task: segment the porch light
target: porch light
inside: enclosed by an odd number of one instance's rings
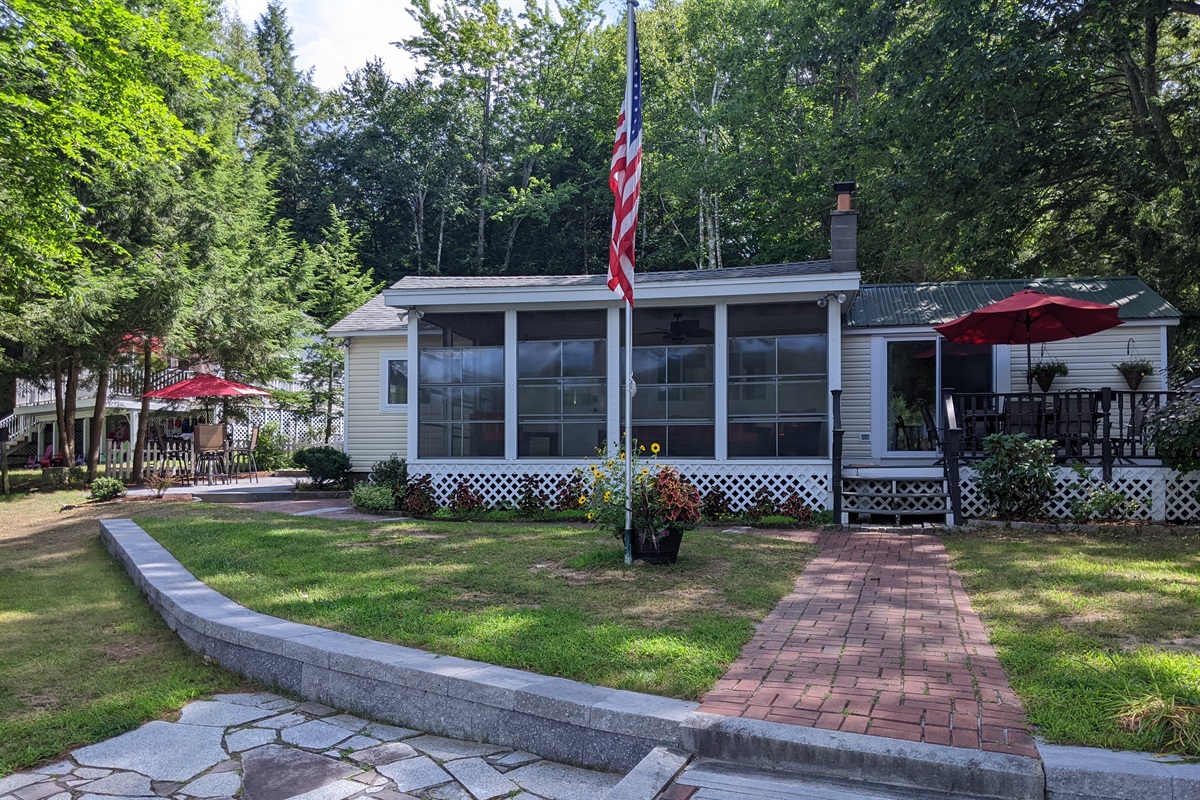
[[[816,300],[818,307],[823,308],[827,307],[829,298],[835,298],[840,305],[845,303],[847,298],[846,293],[830,293]]]

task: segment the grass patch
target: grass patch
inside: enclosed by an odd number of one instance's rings
[[[677,566],[625,568],[619,542],[592,527],[551,524],[352,522],[257,514],[250,521],[226,509],[207,507],[188,521],[137,520],[193,573],[222,594],[260,612],[375,639],[601,685],[684,698],[698,698],[722,675],[763,617],[790,588],[815,550],[784,539],[703,531],[687,532]]]
[[[0,497],[0,776],[56,757],[71,747],[101,740],[173,711],[195,697],[245,684],[220,668],[208,666],[186,648],[153,611],[99,542],[97,518],[128,515],[130,505],[114,504],[58,513],[63,502],[83,501],[84,493],[78,490]],[[173,514],[192,504],[163,504],[156,513]]]
[[[974,603],[987,624],[1001,660],[1040,735],[1054,743],[1178,753],[1200,758],[1200,593],[1200,537],[1164,535],[1057,534],[980,531],[946,536],[946,546]]]

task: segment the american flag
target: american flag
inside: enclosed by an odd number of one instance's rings
[[[626,92],[618,123],[611,164],[609,183],[615,197],[615,203],[610,244],[609,288],[633,306],[633,283],[635,232],[639,202],[642,147],[642,103],[640,61],[633,7],[635,3],[629,3],[629,21]]]

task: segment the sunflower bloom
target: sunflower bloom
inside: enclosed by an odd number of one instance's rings
[[[658,443],[652,443],[651,448],[651,452],[656,455],[660,452],[661,448]]]

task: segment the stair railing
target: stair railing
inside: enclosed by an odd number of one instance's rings
[[[951,389],[943,389],[943,418],[944,422],[943,441],[943,470],[951,505],[951,513],[954,526],[964,525],[961,496],[961,487],[959,467],[962,450],[962,431],[958,420]]]

